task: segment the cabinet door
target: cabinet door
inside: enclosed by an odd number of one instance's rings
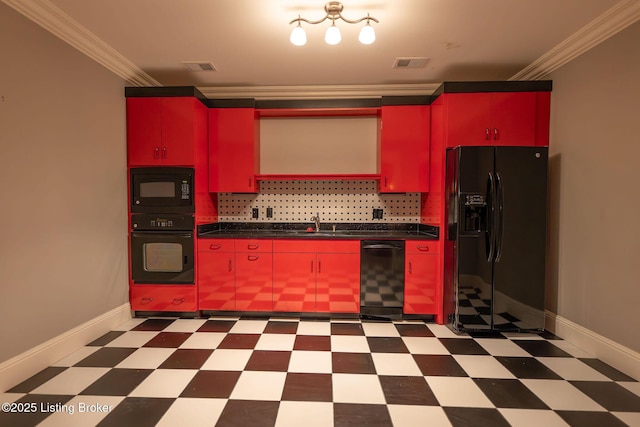
[[[128,163],[131,166],[142,166],[160,164],[161,160],[161,150],[162,146],[161,137],[161,113],[162,105],[161,98],[126,98],[126,105],[127,127],[127,141]]]
[[[430,107],[423,105],[415,106],[383,106],[381,110],[382,124],[380,146],[380,171],[381,177],[380,192],[429,192],[429,150],[430,128]]]
[[[536,106],[537,92],[505,92],[503,93],[492,93],[492,117],[491,144],[498,146],[515,146],[519,145],[528,146],[534,146],[536,143]]]
[[[318,312],[358,313],[360,310],[360,255],[355,253],[335,254],[322,253],[317,255],[318,265],[316,288],[316,306]]]
[[[198,298],[200,310],[235,310],[235,285],[234,252],[204,252],[202,251],[198,253]]]
[[[198,99],[186,97],[178,97],[174,98],[162,98],[162,136],[161,159],[163,164],[177,166],[193,166],[195,163],[194,153],[195,143],[195,103],[199,103]]]
[[[236,268],[235,280],[236,286],[236,310],[245,311],[273,311],[272,260],[272,253],[248,252],[236,252],[235,256]]]
[[[211,108],[209,112],[209,157],[210,161],[209,192],[228,192],[249,193],[258,192],[255,180],[255,174],[259,173],[258,141],[259,123],[255,117],[255,110],[251,108]]]
[[[407,314],[437,314],[438,305],[437,302],[437,274],[438,256],[434,253],[429,253],[407,252],[405,256],[405,284],[404,307],[403,311]]]
[[[491,93],[456,93],[452,94],[446,94],[446,131],[446,147],[465,146],[490,145],[491,139]]]
[[[278,311],[301,312],[314,312],[316,309],[316,283],[317,263],[315,253],[273,253],[273,310]]]

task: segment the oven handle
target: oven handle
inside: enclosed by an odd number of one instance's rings
[[[142,237],[155,235],[160,236],[175,236],[183,238],[192,238],[194,233],[187,233],[176,231],[166,231],[162,232],[152,231],[137,231],[131,233],[131,237]]]

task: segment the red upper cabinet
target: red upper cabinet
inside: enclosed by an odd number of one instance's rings
[[[255,175],[259,173],[259,121],[256,115],[255,108],[210,108],[209,113],[209,192],[218,192],[254,193],[258,192]]]
[[[541,134],[541,128],[538,122],[548,122],[548,114],[542,118],[545,102],[547,112],[549,100],[548,92],[535,92],[497,92],[475,93],[449,93],[444,95],[446,108],[446,147],[454,147],[460,145],[528,146],[548,144],[548,128],[546,136]]]
[[[128,158],[129,166],[149,166],[160,165],[183,166],[194,166],[198,151],[206,150],[206,144],[201,144],[198,140],[202,134],[200,130],[206,123],[206,107],[195,97],[128,97],[127,102],[127,124]]]
[[[430,129],[430,105],[425,105],[381,106],[381,125],[379,146],[380,176],[380,193],[425,192],[429,192],[429,151]]]

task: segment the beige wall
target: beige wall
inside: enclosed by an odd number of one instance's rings
[[[567,319],[633,350],[640,351],[640,333],[636,330],[640,324],[640,283],[637,278],[640,255],[640,50],[640,22],[632,26],[556,71],[550,77],[553,81],[550,157],[550,212],[548,286],[547,308]]]
[[[127,253],[126,166],[124,81],[0,2],[0,51],[2,62],[0,69],[0,315],[0,363],[127,302]]]

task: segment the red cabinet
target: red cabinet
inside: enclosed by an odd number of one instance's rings
[[[209,113],[209,192],[226,192],[253,193],[258,191],[255,175],[259,173],[259,121],[253,108],[210,108]]]
[[[204,239],[198,241],[198,306],[200,310],[235,310],[236,306],[235,273],[235,264],[234,241],[230,239]]]
[[[359,241],[279,240],[275,240],[273,260],[273,289],[274,311],[358,313],[360,308],[359,297],[360,254],[359,256]]]
[[[196,291],[196,285],[182,285],[178,286],[166,285],[132,285],[130,288],[130,301],[131,309],[135,311],[161,311],[184,312],[192,312],[197,310]]]
[[[429,150],[430,128],[430,105],[413,105],[411,106],[381,106],[381,122],[379,155],[380,161],[380,192],[384,193],[419,192],[429,192]]]
[[[245,311],[273,311],[273,288],[272,277],[273,271],[272,240],[251,240],[237,239],[235,243],[235,262],[236,266],[235,279],[236,301],[236,310]]]
[[[197,140],[203,135],[202,129],[206,129],[206,108],[197,98],[189,97],[130,97],[126,99],[127,107],[127,132],[128,162],[130,166],[147,166],[160,165],[183,166],[194,166],[197,151],[206,149],[206,139],[204,145]]]
[[[405,266],[405,284],[404,305],[403,312],[407,314],[432,314],[437,315],[441,309],[441,291],[442,285],[438,286],[438,267],[439,259],[438,254],[439,250],[437,241],[406,241]]]
[[[460,145],[505,145],[509,146],[520,145],[528,146],[536,145],[536,139],[537,129],[536,120],[538,96],[539,92],[492,92],[487,93],[452,93],[444,95],[447,115],[446,129],[447,147],[454,147]]]

